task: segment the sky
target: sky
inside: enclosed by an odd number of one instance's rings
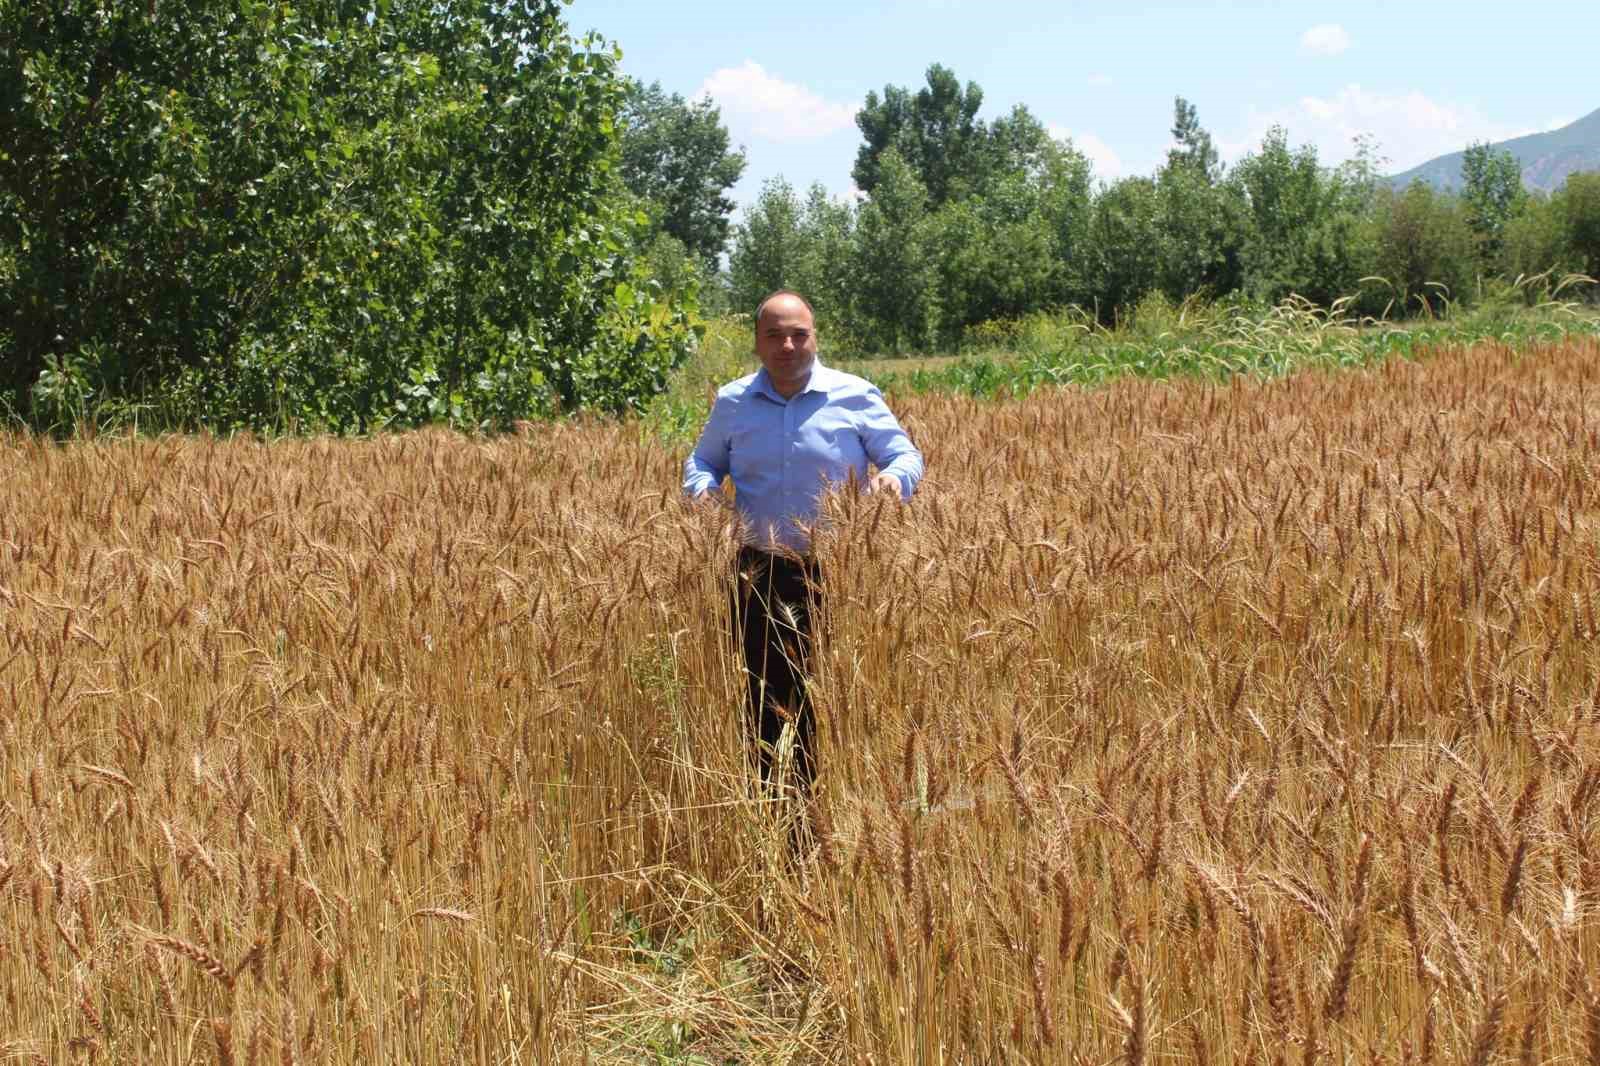
[[[1600,75],[1593,48],[1600,37],[1600,3],[1553,0],[1539,5],[1414,2],[1156,4],[1128,0],[1090,4],[1040,0],[818,0],[790,6],[717,0],[574,0],[565,15],[574,34],[594,31],[622,47],[624,73],[690,99],[709,95],[747,159],[746,173],[731,195],[742,205],[752,203],[765,180],[781,176],[801,190],[818,181],[840,198],[853,192],[850,171],[861,138],[852,118],[867,93],[891,85],[919,89],[931,64],[939,63],[983,90],[982,119],[998,118],[1018,103],[1089,157],[1100,180],[1151,173],[1169,148],[1174,96],[1185,96],[1229,163],[1256,149],[1270,126],[1283,125],[1292,145],[1311,144],[1328,166],[1349,158],[1357,133],[1375,137],[1385,172],[1396,173],[1479,140],[1493,141],[1560,127],[1600,107]]]

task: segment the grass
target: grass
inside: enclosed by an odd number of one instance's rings
[[[1568,339],[1448,346],[1347,371],[1154,380],[1124,374],[1099,389],[1041,389],[1006,404],[953,393],[899,393],[896,408],[927,454],[929,475],[914,503],[838,498],[819,546],[832,619],[816,663],[822,777],[808,809],[752,790],[740,731],[742,682],[726,634],[727,516],[683,506],[675,490],[682,449],[627,423],[573,420],[490,441],[433,431],[354,441],[104,437],[61,445],[18,434],[0,440],[0,998],[0,1045],[20,1062],[984,1062],[1503,1061],[1600,1063],[1600,607],[1600,342]],[[788,820],[804,817],[819,846],[800,862],[787,853]]]
[[[1145,300],[1126,325],[1114,330],[1035,322],[980,334],[974,351],[964,356],[914,360],[901,365],[892,360],[866,360],[855,370],[889,391],[957,391],[980,396],[1019,396],[1048,385],[1097,385],[1122,376],[1162,379],[1190,376],[1223,379],[1236,374],[1275,376],[1313,367],[1347,368],[1365,366],[1390,357],[1414,358],[1429,347],[1491,341],[1515,345],[1600,333],[1600,313],[1578,303],[1550,301],[1532,308],[1502,304],[1440,318],[1394,322],[1355,317],[1336,306],[1331,312],[1294,299],[1267,310],[1241,310],[1191,303],[1176,308],[1157,297]]]
[[[1127,376],[1161,380],[1196,376],[1219,381],[1235,375],[1278,376],[1302,369],[1365,367],[1391,357],[1413,359],[1432,348],[1490,341],[1516,346],[1600,333],[1600,309],[1572,300],[1594,284],[1576,275],[1540,289],[1544,276],[1512,285],[1467,309],[1450,306],[1446,315],[1394,321],[1354,315],[1347,300],[1328,310],[1294,298],[1274,307],[1192,300],[1176,306],[1157,295],[1146,298],[1115,330],[1099,326],[1081,312],[1036,313],[1017,320],[986,322],[970,331],[963,352],[885,357],[848,353],[836,359],[828,350],[825,323],[821,332],[824,358],[894,394],[951,392],[987,398],[1016,398],[1050,386],[1094,386]],[[716,386],[755,368],[746,318],[736,316],[713,323],[703,347],[650,408],[644,424],[666,441],[690,440],[703,422]]]

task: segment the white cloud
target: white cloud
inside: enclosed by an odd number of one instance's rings
[[[1348,49],[1352,43],[1351,37],[1341,25],[1329,23],[1317,25],[1305,31],[1301,38],[1301,47],[1305,50],[1319,55],[1332,56],[1339,55]]]
[[[1217,138],[1223,156],[1231,161],[1258,148],[1262,138],[1272,125],[1284,126],[1291,145],[1311,144],[1317,148],[1319,161],[1329,166],[1351,157],[1354,138],[1362,134],[1376,139],[1379,156],[1387,157],[1386,171],[1403,171],[1440,155],[1462,150],[1474,141],[1502,141],[1526,129],[1493,121],[1469,106],[1436,100],[1416,91],[1392,94],[1367,90],[1352,83],[1330,97],[1304,97],[1291,106],[1266,111],[1252,110],[1241,138]]]
[[[695,93],[694,97],[708,96],[719,106],[723,120],[736,140],[746,137],[788,142],[819,139],[853,126],[859,104],[831,102],[804,86],[776,77],[754,61],[747,60],[742,66],[719,69],[710,75]]]
[[[1048,134],[1058,140],[1071,140],[1075,148],[1091,161],[1095,177],[1110,179],[1120,177],[1127,173],[1125,165],[1119,154],[1094,133],[1074,133],[1056,123],[1048,126]]]
[[[1110,76],[1102,73],[1092,73],[1087,80],[1088,84],[1095,87],[1102,87],[1111,85],[1113,80]]]

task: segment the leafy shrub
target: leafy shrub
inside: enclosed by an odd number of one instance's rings
[[[1600,278],[1600,171],[1570,175],[1556,198],[1565,229],[1567,253],[1573,269],[1591,278]]]
[[[1444,310],[1447,302],[1465,294],[1472,277],[1476,241],[1459,200],[1418,181],[1402,191],[1381,196],[1377,212],[1377,272],[1394,286],[1401,311],[1436,315]]]
[[[177,423],[252,427],[310,425],[350,431],[444,419],[459,425],[500,425],[542,409],[634,406],[687,351],[692,301],[665,305],[629,261],[635,216],[614,197],[615,115],[622,89],[614,50],[566,36],[558,0],[483,5],[461,0],[399,0],[294,6],[247,0],[175,0],[152,6],[108,0],[0,3],[0,132],[0,394],[38,422],[147,400]]]

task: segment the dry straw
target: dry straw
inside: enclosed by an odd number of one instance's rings
[[[0,904],[13,949],[0,956],[11,1053],[41,1061],[570,1061],[1002,1062],[1600,1061],[1600,847],[1600,623],[1600,346],[1574,341],[1516,350],[1490,345],[1345,374],[1307,373],[1269,382],[1129,382],[994,405],[940,395],[894,399],[930,461],[915,505],[838,498],[818,543],[829,623],[814,663],[821,777],[808,805],[753,786],[741,735],[744,680],[728,637],[729,517],[679,502],[676,454],[621,423],[575,420],[492,441],[431,432],[357,440],[0,440]]]

